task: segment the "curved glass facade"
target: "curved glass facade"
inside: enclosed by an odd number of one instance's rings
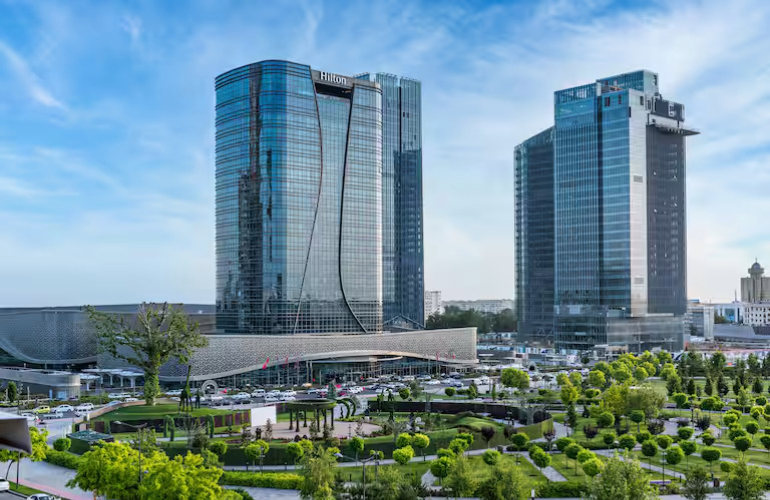
[[[216,79],[216,187],[217,329],[222,333],[248,333],[264,335],[341,332],[366,333],[382,331],[382,91],[376,83],[313,71],[309,66],[283,61],[266,61],[231,70]]]

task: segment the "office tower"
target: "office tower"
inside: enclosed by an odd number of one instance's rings
[[[435,314],[441,314],[444,312],[444,308],[441,296],[441,291],[432,291],[426,290],[424,293],[424,312],[426,319]]]
[[[554,282],[554,194],[553,126],[517,146],[515,152],[515,267],[516,283],[515,298],[519,321],[519,335],[524,342],[551,345],[553,340]]]
[[[612,351],[635,351],[658,347],[674,350],[683,348],[682,318],[686,310],[685,137],[699,133],[685,125],[684,105],[664,99],[659,91],[658,75],[646,70],[599,79],[594,83],[555,92],[553,136],[553,172],[553,199],[554,339],[556,347],[571,352],[587,351],[599,346]],[[524,282],[534,271],[528,267],[526,250],[517,253],[517,271],[521,268],[517,283],[525,295],[539,292],[540,286]],[[527,224],[533,205],[519,206],[517,201],[517,223]],[[533,174],[524,161],[517,160],[517,178]],[[518,152],[528,149],[533,138],[521,145]],[[520,315],[533,317],[535,313],[520,311]]]
[[[748,269],[749,277],[741,277],[741,301],[747,303],[758,303],[770,301],[770,277],[764,277],[764,268],[757,261]]]
[[[220,332],[271,335],[311,333],[374,333],[389,329],[383,323],[402,316],[408,321],[394,321],[395,327],[421,328],[423,322],[421,156],[419,82],[387,75],[347,77],[286,61],[264,61],[228,71],[216,79],[217,328]]]

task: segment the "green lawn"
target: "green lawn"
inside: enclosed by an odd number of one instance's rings
[[[9,480],[10,485],[10,489],[15,492],[17,491],[25,496],[29,496],[38,493],[46,493],[46,492],[36,489],[20,484],[18,485],[14,482]]]
[[[546,478],[540,473],[538,469],[529,462],[524,457],[520,457],[518,465],[516,465],[516,457],[512,455],[503,455],[500,461],[507,461],[515,465],[518,470],[520,470],[529,481],[528,489],[533,487],[538,483],[546,481]],[[481,455],[468,456],[467,459],[474,473],[476,480],[480,482],[486,480],[490,475],[491,467],[484,462]],[[438,485],[437,481],[434,485]]]
[[[178,412],[178,405],[172,404],[158,404],[153,406],[146,406],[142,405],[120,408],[93,419],[96,421],[139,420],[162,419],[167,415],[172,416],[187,416]],[[229,410],[223,410],[207,408],[200,408],[192,410],[192,416],[223,415],[231,413]]]
[[[431,462],[427,461],[423,462],[421,458],[415,457],[412,461],[404,466],[394,465],[383,465],[378,467],[383,468],[395,468],[405,475],[413,474],[420,478],[429,470]],[[362,466],[357,467],[341,467],[337,469],[337,474],[346,481],[362,481]],[[367,483],[374,480],[375,474],[375,466],[370,463],[366,465]]]

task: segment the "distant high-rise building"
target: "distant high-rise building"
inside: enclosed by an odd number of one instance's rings
[[[764,268],[756,261],[748,270],[750,276],[741,278],[741,301],[747,303],[758,303],[770,301],[770,277],[764,277]]]
[[[220,332],[271,335],[311,333],[372,333],[395,329],[420,329],[424,323],[422,219],[422,172],[420,82],[384,74],[350,77],[314,70],[306,65],[283,61],[263,61],[229,71],[216,78],[216,181],[217,328]]]
[[[432,291],[426,290],[424,294],[424,309],[425,317],[427,318],[435,314],[443,313],[444,309],[442,300],[441,295],[441,291]]]
[[[660,93],[657,74],[646,70],[599,79],[594,83],[555,92],[555,126],[525,142],[516,148],[516,231],[517,300],[521,301],[522,336],[548,341],[546,305],[553,290],[553,340],[557,348],[572,352],[589,350],[598,345],[635,351],[651,348],[679,349],[683,347],[683,318],[687,304],[686,294],[685,137],[699,133],[685,125],[684,105],[664,99]],[[539,261],[538,246],[547,246],[550,228],[540,228],[550,220],[553,228],[553,262],[547,252]],[[548,204],[548,184],[553,183],[553,218],[540,215]],[[553,169],[547,168],[549,147],[552,143]],[[547,285],[551,264],[553,269],[553,284]]]
[[[467,300],[445,301],[443,303],[444,307],[456,307],[462,311],[474,310],[478,312],[497,314],[507,309],[512,310],[514,307],[514,301],[509,299],[481,299],[479,300]]]

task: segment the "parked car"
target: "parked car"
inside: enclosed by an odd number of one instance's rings
[[[288,390],[281,393],[282,394],[287,396],[291,396],[296,397],[297,394],[296,391],[292,390]]]
[[[402,377],[402,381],[405,382],[410,382],[414,380],[415,380],[415,376],[411,375],[407,375]]]
[[[437,379],[432,379],[425,382],[425,385],[440,385],[441,383],[441,381]]]
[[[78,411],[78,410],[83,411],[90,411],[94,409],[94,405],[91,403],[82,403],[76,407],[75,410]]]
[[[140,400],[134,397],[130,397],[123,400],[125,402],[135,402]]]
[[[55,497],[55,496],[44,493],[38,493],[27,497],[27,500],[61,500],[61,498],[59,497]]]
[[[10,484],[8,481],[4,480],[0,480],[0,491],[9,491],[10,489]]]
[[[280,401],[295,401],[297,397],[286,394],[282,394],[280,397]]]
[[[122,393],[112,393],[108,394],[108,396],[109,399],[122,399],[124,396],[124,394]]]
[[[176,390],[171,390],[166,392],[165,394],[168,396],[180,396],[182,393],[182,389],[174,389]]]
[[[56,407],[55,406],[54,411],[57,413],[61,413],[70,412],[74,411],[74,408],[70,405],[61,405]]]
[[[242,399],[248,399],[250,396],[250,394],[245,392],[240,392],[240,393],[233,395],[232,398],[237,400]]]
[[[265,403],[273,403],[278,402],[278,398],[272,395],[269,395],[264,398]]]
[[[39,414],[46,414],[51,412],[51,410],[49,406],[42,406],[35,408],[32,413]]]
[[[430,375],[422,375],[416,378],[419,381],[424,381],[426,382],[431,380],[432,379]]]
[[[263,397],[266,393],[267,392],[263,389],[255,389],[251,394],[252,397]]]
[[[177,402],[181,401],[181,398],[179,397],[174,396],[174,397],[169,398],[173,401],[176,401]]]

